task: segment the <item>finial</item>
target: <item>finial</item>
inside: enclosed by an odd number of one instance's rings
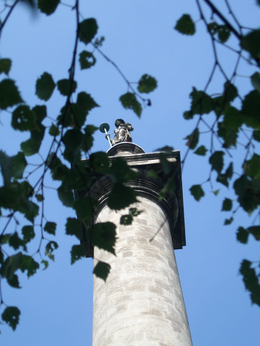
[[[105,134],[106,139],[109,141],[110,146],[112,146],[118,143],[123,142],[132,142],[132,138],[130,132],[134,130],[134,129],[131,124],[127,123],[122,119],[117,119],[115,122],[116,129],[114,131],[115,135],[113,140],[111,140],[110,135],[107,131],[109,131],[110,127],[108,123],[102,123],[99,128],[100,131]]]

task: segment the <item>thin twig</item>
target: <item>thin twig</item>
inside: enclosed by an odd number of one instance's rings
[[[0,36],[2,33],[3,27],[4,27],[8,19],[16,5],[18,4],[19,0],[16,0],[12,6],[10,6],[10,8],[4,20],[0,25]]]

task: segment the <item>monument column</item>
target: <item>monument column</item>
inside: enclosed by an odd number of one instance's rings
[[[103,194],[111,188],[111,182],[107,177],[103,177],[92,188],[92,192],[101,200],[101,207],[97,216],[97,222],[113,222],[116,226],[117,237],[115,249],[116,256],[98,248],[94,248],[94,259],[111,264],[111,269],[106,282],[94,276],[93,321],[93,346],[191,346],[192,342],[174,253],[174,249],[181,249],[185,243],[185,239],[179,150],[164,155],[170,165],[167,175],[162,169],[160,153],[146,153],[138,146],[130,142],[120,142],[115,144],[107,151],[111,161],[120,156],[124,158],[130,167],[137,171],[137,179],[127,184],[134,188],[138,195],[138,201],[124,210],[115,211],[110,209],[106,204],[106,198]],[[170,176],[174,177],[175,192],[158,200],[159,194],[166,181]],[[120,225],[121,216],[129,213],[130,208],[141,213],[134,217],[131,225]],[[151,178],[150,170],[154,172]]]

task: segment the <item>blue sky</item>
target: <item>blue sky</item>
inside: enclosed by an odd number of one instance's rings
[[[151,94],[152,106],[144,109],[141,119],[129,110],[124,110],[117,99],[128,90],[125,82],[112,65],[96,53],[97,63],[92,69],[83,71],[77,69],[78,91],[87,91],[101,107],[94,109],[88,117],[88,123],[98,126],[103,122],[109,123],[112,131],[115,119],[122,118],[133,125],[132,140],[148,152],[168,145],[180,150],[183,157],[187,148],[183,139],[194,129],[195,122],[183,120],[182,113],[190,107],[189,94],[194,86],[199,89],[204,88],[213,64],[213,55],[203,22],[197,22],[197,34],[192,37],[183,36],[172,29],[182,13],[190,13],[196,22],[200,18],[194,0],[173,1],[139,0],[124,1],[118,0],[104,1],[94,0],[81,3],[82,18],[96,17],[99,27],[98,36],[106,36],[102,51],[114,61],[130,81],[137,82],[144,73],[150,74],[158,79],[158,89]],[[237,243],[235,233],[237,226],[249,226],[249,217],[241,211],[232,226],[223,226],[224,219],[231,216],[220,212],[223,198],[230,196],[227,188],[215,184],[214,189],[221,189],[217,198],[209,185],[203,185],[206,195],[198,204],[190,194],[189,187],[207,180],[209,172],[208,160],[190,153],[183,171],[183,190],[187,246],[182,250],[176,251],[176,255],[194,346],[259,345],[260,336],[259,319],[260,309],[252,305],[238,272],[242,258],[259,259],[259,252],[252,238],[247,246]],[[64,235],[65,218],[75,216],[71,210],[61,206],[54,190],[47,190],[48,204],[45,211],[49,220],[58,222],[57,239],[60,246],[56,253],[55,260],[46,271],[40,271],[28,280],[25,276],[21,278],[22,290],[16,290],[3,287],[4,300],[9,304],[19,306],[22,312],[20,324],[14,333],[9,327],[1,326],[1,343],[6,346],[20,345],[33,346],[71,344],[90,346],[92,330],[92,259],[84,259],[71,266],[69,250],[78,241]],[[14,60],[10,77],[16,80],[24,100],[30,105],[43,104],[35,95],[35,81],[45,70],[53,75],[54,80],[66,78],[71,61],[75,30],[75,14],[68,7],[60,5],[53,16],[47,17],[43,14],[33,15],[22,6],[17,7],[8,21],[1,37],[0,55]],[[10,115],[3,112],[0,116],[0,146],[10,155],[17,153],[21,141],[29,136],[25,133],[20,133],[10,130]],[[258,27],[260,9],[253,0],[231,0],[230,4],[243,25]],[[56,118],[65,99],[56,90],[47,105],[49,115]],[[93,151],[107,150],[109,146],[103,134],[97,132]],[[236,81],[245,93],[251,87],[249,78],[238,77]],[[222,52],[223,64],[228,71],[233,65],[232,55]],[[223,80],[218,76],[209,89],[213,93],[222,89]],[[241,66],[240,75],[250,76],[255,70]],[[42,148],[43,155],[48,150],[48,139]],[[30,246],[31,254],[37,249],[37,243]],[[29,162],[39,162],[39,158],[30,157]],[[224,9],[224,1],[219,1],[217,5]],[[86,48],[80,43],[79,52]]]

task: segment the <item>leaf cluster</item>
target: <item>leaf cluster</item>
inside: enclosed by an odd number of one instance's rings
[[[81,19],[79,11],[79,0],[71,10],[75,11],[75,42],[72,54],[72,62],[63,78],[56,81],[55,76],[45,70],[35,81],[35,93],[39,100],[38,104],[31,106],[22,98],[17,82],[11,78],[12,59],[3,57],[0,61],[0,111],[11,115],[11,126],[14,131],[29,133],[28,139],[21,143],[20,151],[12,157],[0,149],[0,165],[3,183],[0,187],[0,216],[6,221],[0,232],[0,286],[3,279],[13,288],[20,288],[19,275],[26,273],[28,277],[33,276],[41,266],[43,270],[47,269],[50,261],[55,261],[55,253],[59,246],[55,238],[58,225],[45,215],[46,191],[45,179],[49,175],[58,184],[57,193],[58,198],[65,207],[70,208],[78,216],[68,218],[65,227],[65,234],[76,237],[76,243],[71,250],[71,264],[86,256],[83,241],[115,254],[116,226],[112,223],[93,223],[99,204],[98,200],[90,194],[92,184],[102,175],[108,175],[113,183],[108,199],[108,204],[111,209],[122,210],[137,201],[137,195],[126,183],[137,176],[122,159],[115,159],[111,164],[105,152],[91,153],[95,132],[98,128],[88,122],[88,114],[99,106],[89,92],[79,90],[75,72],[79,70],[85,73],[96,65],[98,53],[115,67],[126,83],[127,90],[119,99],[123,107],[131,110],[140,118],[144,106],[151,106],[151,100],[141,96],[155,90],[157,86],[156,78],[144,73],[137,83],[130,83],[123,73],[100,49],[104,41],[104,37],[97,37],[98,25],[95,18]],[[2,313],[2,320],[15,330],[20,319],[20,310],[16,307],[5,304],[2,290],[0,292],[0,308],[6,307]],[[36,7],[47,16],[54,15],[62,3],[58,0],[39,0]],[[56,92],[63,98],[59,114],[51,115],[47,104]],[[110,268],[108,263],[98,262],[94,269],[94,274],[106,281]],[[34,159],[36,155],[42,158],[41,163],[31,166],[28,162],[28,156]],[[132,219],[138,215],[139,211],[129,208],[129,215]],[[29,250],[33,240],[37,250],[32,256]],[[50,143],[47,154],[41,148],[44,142]],[[17,2],[13,3],[6,18],[8,19]],[[1,33],[5,25],[0,24]],[[124,219],[123,225],[129,222]],[[34,8],[35,4],[29,1]]]
[[[196,120],[196,125],[192,132],[186,136],[187,152],[185,156],[192,151],[197,155],[208,160],[209,166],[209,175],[203,183],[193,185],[189,190],[197,202],[205,195],[204,184],[209,183],[213,193],[217,196],[222,186],[229,188],[228,192],[231,196],[223,198],[221,211],[231,213],[230,217],[225,219],[224,225],[230,225],[234,220],[235,215],[238,210],[244,210],[248,215],[255,214],[257,219],[260,213],[260,158],[259,154],[260,130],[260,75],[259,71],[260,65],[260,30],[256,28],[247,29],[242,26],[232,10],[228,1],[225,2],[227,6],[227,13],[219,10],[212,1],[200,2],[196,2],[200,16],[200,20],[195,22],[189,14],[183,14],[176,24],[175,30],[185,35],[193,35],[201,29],[199,24],[204,23],[206,32],[210,39],[214,58],[212,70],[203,90],[198,90],[194,86],[190,95],[191,102],[190,109],[184,112],[183,117],[187,120]],[[252,302],[260,306],[260,280],[256,268],[252,267],[252,261],[244,260],[241,265],[240,272],[246,287],[250,292]],[[247,76],[251,80],[252,88],[244,94],[238,89],[237,79],[242,65],[242,61],[251,66],[252,74]],[[237,233],[237,240],[245,245],[248,241],[250,233],[255,240],[259,242],[259,226],[254,223],[247,228],[239,227]],[[229,49],[236,57],[236,63],[231,73],[227,73],[224,63],[221,59],[220,50]],[[214,93],[209,94],[208,90],[215,76],[218,71],[223,81],[222,91],[215,88]],[[206,15],[209,9],[210,15]],[[229,21],[232,16],[233,22]],[[215,183],[218,187],[214,188]]]

